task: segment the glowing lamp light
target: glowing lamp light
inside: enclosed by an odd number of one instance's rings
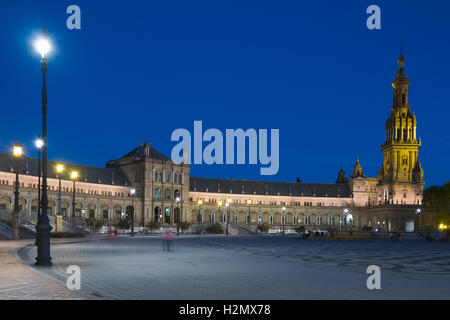
[[[247,202],[248,205],[249,203],[249,205],[253,202],[249,199]]]
[[[36,39],[35,46],[36,51],[40,53],[42,58],[44,58],[48,53],[51,49],[51,46],[49,40],[46,38],[41,38],[37,40]]]
[[[226,207],[229,207],[229,202],[227,202],[226,205]]]
[[[37,148],[39,149],[42,148],[43,144],[43,140],[41,139],[37,139],[35,142],[36,149]]]
[[[198,202],[198,205],[200,205],[204,202],[202,200],[198,200],[197,204]]]
[[[219,201],[218,204],[218,206],[222,206],[222,201]]]
[[[227,199],[227,203],[231,203],[231,199],[229,199],[231,198]]]
[[[71,174],[71,179],[75,180],[76,179],[78,178],[78,172],[76,171],[72,171]]]
[[[136,188],[135,190],[134,188],[130,190],[130,194],[133,195],[136,193]]]
[[[61,164],[57,164],[56,169],[57,173],[60,173],[64,171],[64,166]]]
[[[20,157],[22,155],[23,151],[22,147],[19,145],[15,145],[13,148],[13,153],[15,157]]]
[[[180,201],[180,198],[178,197],[176,197],[175,201],[178,202]]]

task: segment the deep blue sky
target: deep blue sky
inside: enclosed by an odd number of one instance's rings
[[[410,102],[418,120],[418,135],[423,138],[420,154],[427,185],[442,184],[450,178],[449,100],[450,50],[450,1],[444,1],[201,1],[125,1],[76,1],[10,1],[3,3],[0,15],[0,83],[1,103],[0,151],[8,152],[17,139],[25,144],[27,154],[35,156],[32,142],[40,131],[41,115],[40,102],[41,88],[40,57],[33,51],[32,39],[46,26],[56,48],[49,58],[48,86],[49,158],[102,167],[107,160],[121,156],[147,139],[159,150],[169,156],[174,143],[170,141],[171,132],[178,127],[193,130],[193,120],[202,120],[204,128],[274,128],[280,128],[280,170],[277,176],[259,176],[260,165],[221,166],[193,165],[191,174],[197,176],[295,181],[298,176],[305,182],[334,182],[341,164],[349,176],[358,153],[365,175],[375,177],[381,164],[385,122],[392,103],[392,81],[396,72],[400,43],[403,39],[407,73],[411,81]],[[82,14],[82,29],[75,31],[66,29],[66,7],[72,4],[80,5]],[[369,31],[366,27],[366,9],[371,3],[381,6],[382,30]]]

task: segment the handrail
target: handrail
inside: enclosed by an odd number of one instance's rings
[[[9,239],[13,239],[13,232],[14,234],[13,228],[4,223],[0,222],[0,234],[8,238]]]

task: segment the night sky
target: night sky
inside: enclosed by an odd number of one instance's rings
[[[48,80],[48,145],[49,159],[103,167],[106,161],[123,155],[147,139],[156,149],[169,156],[175,143],[170,141],[172,130],[186,128],[193,132],[193,120],[202,120],[204,129],[253,128],[280,128],[280,169],[276,176],[259,176],[260,165],[192,165],[191,176],[286,181],[294,181],[297,176],[304,182],[335,182],[341,164],[349,176],[358,154],[366,176],[376,176],[382,161],[381,145],[385,137],[385,123],[393,101],[391,84],[396,72],[401,40],[403,39],[407,73],[411,82],[409,101],[418,121],[417,135],[423,139],[420,153],[426,186],[444,184],[450,177],[449,101],[450,49],[450,1],[445,1],[203,1],[10,1],[3,3],[0,15],[0,83],[1,103],[0,151],[9,152],[17,139],[24,143],[26,155],[37,156],[32,143],[41,130],[41,85],[40,58],[31,43],[45,25],[55,48],[49,57]],[[366,9],[371,3],[381,6],[381,30],[368,30]],[[81,30],[68,30],[66,9],[71,3],[81,7]]]

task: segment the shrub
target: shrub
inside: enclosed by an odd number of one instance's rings
[[[152,221],[148,223],[147,226],[150,230],[154,230],[160,228],[161,226],[161,224],[157,221]]]
[[[363,231],[367,232],[372,230],[372,227],[367,226],[363,226],[362,228],[362,232]]]
[[[220,234],[224,233],[224,230],[221,224],[220,223],[216,223],[211,225],[206,228],[206,232],[209,234]]]
[[[305,229],[305,227],[303,226],[299,226],[294,229],[297,233],[302,234],[300,233],[304,233]]]
[[[180,222],[179,224],[179,228],[183,231],[190,228],[191,224],[188,222]]]
[[[266,223],[260,223],[262,224],[258,224],[257,227],[258,230],[262,232],[260,233],[264,233],[268,232],[268,231],[270,228],[268,224]]]
[[[130,227],[130,223],[128,219],[121,219],[117,222],[116,226],[117,228],[122,229],[129,229]]]

